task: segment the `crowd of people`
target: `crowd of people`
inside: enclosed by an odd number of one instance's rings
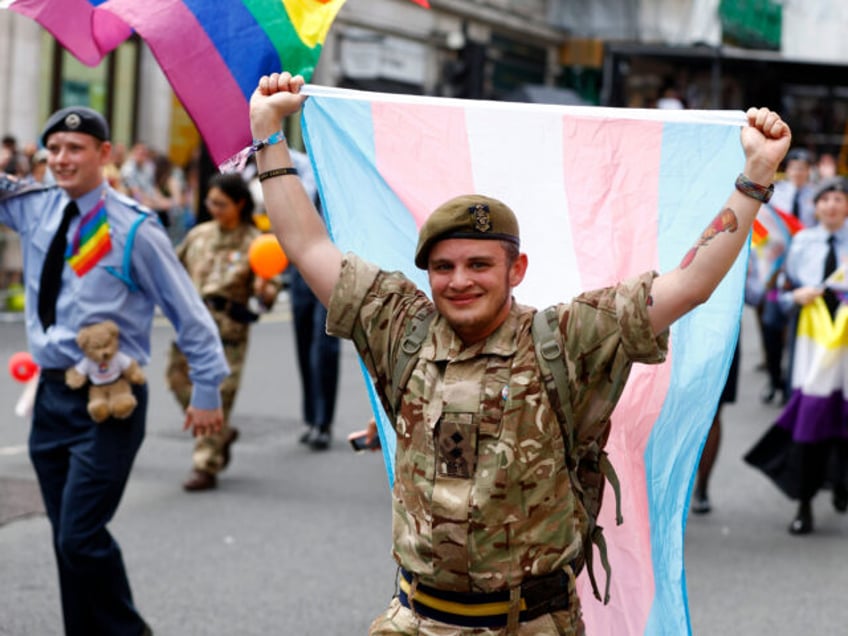
[[[195,223],[201,207],[199,182],[199,157],[195,156],[184,166],[177,165],[164,153],[153,150],[146,143],[138,141],[128,150],[122,143],[113,144],[108,163],[104,166],[104,175],[113,189],[127,195],[155,212],[168,234],[173,245],[177,245]],[[2,139],[0,150],[0,171],[31,183],[51,185],[56,182],[47,165],[47,151],[34,141],[19,145],[16,135],[7,134]],[[11,284],[19,283],[21,278],[21,255],[18,240],[7,228],[3,228],[3,251],[0,257],[0,289],[6,289]]]
[[[534,344],[536,310],[515,304],[511,291],[522,282],[528,266],[515,213],[504,203],[481,194],[460,195],[437,208],[420,229],[414,264],[428,273],[431,299],[400,272],[387,272],[353,254],[342,254],[329,238],[306,160],[288,148],[279,124],[301,108],[303,79],[285,73],[262,78],[251,100],[251,129],[258,144],[252,185],[241,175],[215,175],[202,204],[211,220],[195,225],[191,171],[179,170],[138,143],[124,157],[101,114],[80,106],[54,112],[40,135],[52,188],[24,188],[38,179],[39,154],[4,142],[3,168],[19,179],[0,181],[0,220],[21,238],[29,347],[41,370],[29,448],[53,531],[66,634],[153,634],[133,602],[119,547],[106,527],[117,508],[143,437],[147,405],[147,385],[132,385],[138,407],[120,427],[91,423],[84,393],[65,385],[65,371],[80,357],[75,337],[80,328],[105,317],[119,325],[122,351],[143,365],[149,361],[152,314],[158,305],[176,329],[166,378],[196,439],[187,491],[214,490],[239,433],[229,422],[252,322],[277,299],[281,280],[257,275],[248,264],[248,248],[260,232],[252,221],[255,203],[264,205],[277,238],[297,271],[295,334],[303,388],[304,442],[317,450],[327,449],[335,405],[338,342],[321,341],[327,337],[352,339],[398,435],[393,503],[393,553],[400,569],[399,590],[387,611],[375,619],[370,634],[584,634],[576,581],[591,532],[579,469],[586,448],[607,439],[611,414],[633,363],[661,363],[667,355],[670,325],[709,297],[745,246],[762,204],[798,205],[784,212],[799,221],[775,275],[761,281],[754,305],[774,297],[786,319],[781,351],[792,352],[792,331],[805,307],[819,304],[833,327],[840,298],[827,282],[848,258],[848,184],[837,176],[824,177],[808,191],[787,164],[785,181],[770,187],[784,160],[795,161],[789,127],[770,109],[750,109],[740,136],[746,162],[717,217],[734,221],[698,240],[689,257],[667,273],[648,272],[550,307],[549,329],[565,371],[553,404]],[[831,487],[836,510],[848,510],[843,400],[814,391],[810,357],[780,356],[780,372],[768,402],[781,390],[786,409],[747,458],[801,504],[789,532],[802,535],[812,531],[811,499],[821,487]],[[66,247],[78,243],[81,224],[106,207],[112,250],[98,256],[102,265],[82,275],[65,266]],[[706,485],[719,441],[707,444],[694,505],[708,513]],[[401,354],[420,327],[413,363],[399,376]],[[730,382],[721,402],[735,399]],[[366,437],[377,434],[372,420]]]

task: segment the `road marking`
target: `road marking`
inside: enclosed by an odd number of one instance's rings
[[[27,445],[19,445],[17,446],[10,446],[0,447],[0,456],[9,456],[22,454],[27,452]]]

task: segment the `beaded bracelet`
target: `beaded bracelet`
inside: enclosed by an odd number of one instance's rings
[[[266,171],[259,174],[258,177],[259,181],[262,182],[270,178],[279,176],[292,175],[298,175],[298,170],[293,167],[286,167],[284,168],[279,168]]]
[[[740,173],[736,180],[735,185],[736,189],[743,194],[761,202],[766,203],[770,200],[774,192],[774,183],[767,187],[756,183],[751,180],[742,173]]]

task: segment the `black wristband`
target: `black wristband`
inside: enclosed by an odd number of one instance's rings
[[[742,173],[740,173],[736,180],[735,185],[736,189],[747,196],[764,203],[768,203],[774,192],[774,183],[767,187],[756,183],[751,180]]]
[[[267,179],[279,176],[292,175],[298,175],[298,170],[293,167],[282,168],[274,169],[263,172],[258,175],[259,182],[265,181]]]

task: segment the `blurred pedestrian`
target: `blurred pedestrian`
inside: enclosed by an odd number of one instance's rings
[[[340,344],[339,338],[329,335],[326,330],[327,311],[308,286],[296,266],[290,265],[290,293],[294,325],[298,366],[301,383],[302,418],[308,429],[300,436],[300,442],[308,445],[314,450],[322,451],[328,449],[331,443],[338,384]],[[305,189],[316,205],[316,210],[323,216],[310,161],[304,153],[291,150],[292,159]]]
[[[248,249],[261,232],[252,224],[253,200],[240,174],[218,174],[210,179],[205,203],[213,220],[195,226],[176,248],[176,253],[206,305],[217,327],[230,370],[220,387],[223,404],[223,425],[219,432],[196,437],[192,459],[193,469],[183,486],[186,491],[202,491],[216,488],[218,475],[230,462],[230,446],[238,439],[239,431],[230,425],[230,418],[240,384],[242,370],[248,347],[249,327],[260,317],[248,306],[252,297],[256,297],[264,309],[272,308],[280,289],[280,280],[261,278],[254,273],[249,263]],[[182,408],[188,407],[193,384],[185,357],[177,343],[173,343],[166,373],[168,385]]]
[[[786,263],[786,276],[792,288],[780,296],[788,311],[800,312],[792,365],[792,396],[776,422],[745,456],[746,461],[769,476],[788,497],[800,503],[788,530],[793,535],[808,534],[814,530],[812,501],[817,492],[826,485],[832,488],[832,502],[837,512],[844,513],[848,508],[848,408],[843,392],[848,371],[848,350],[844,345],[845,316],[837,317],[841,300],[826,281],[848,263],[848,183],[839,176],[820,183],[813,196],[818,224],[797,234],[790,247]],[[841,292],[848,290],[843,283]]]
[[[794,148],[786,155],[784,170],[784,178],[776,182],[774,192],[770,204],[783,211],[790,213],[801,221],[805,227],[810,227],[816,224],[815,205],[813,201],[813,193],[815,189],[815,185],[812,179],[812,169],[814,161],[813,154],[802,148]]]
[[[722,423],[721,416],[724,405],[736,402],[741,351],[740,342],[743,335],[740,331],[726,381],[721,394],[713,421],[703,448],[697,469],[696,478],[691,507],[692,512],[696,514],[707,514],[713,509],[709,496],[709,482],[719,450],[722,433]],[[764,291],[762,283],[758,277],[756,258],[753,251],[750,251],[746,278],[745,295],[745,304],[756,307],[761,302]]]
[[[139,141],[132,146],[129,156],[125,158],[120,167],[121,180],[129,195],[137,201],[149,207],[152,196],[155,189],[155,165],[153,161],[152,154],[146,144]]]
[[[29,171],[29,164],[26,157],[17,146],[17,138],[13,135],[8,134],[3,136],[0,146],[3,150],[0,150],[0,172],[23,178]]]

